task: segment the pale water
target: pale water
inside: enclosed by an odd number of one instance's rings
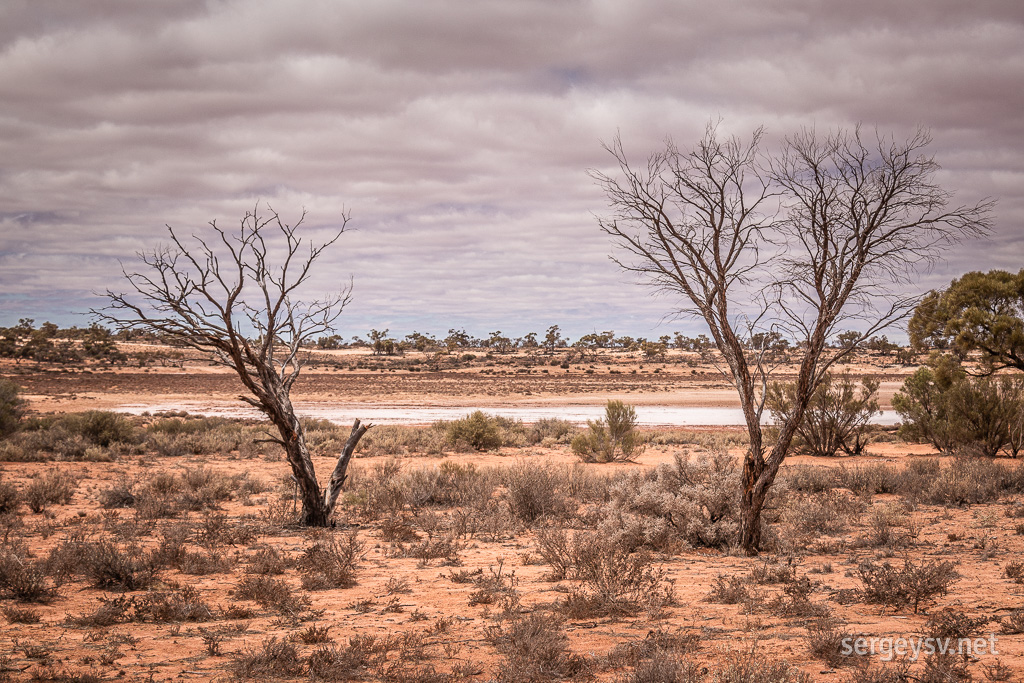
[[[428,424],[440,420],[451,420],[463,417],[476,410],[529,423],[546,418],[558,418],[582,425],[589,419],[598,419],[604,416],[604,405],[483,407],[477,406],[385,406],[373,404],[295,404],[299,416],[324,419],[341,424],[351,424],[356,417],[364,422],[384,424]],[[638,424],[646,426],[739,426],[744,424],[740,408],[714,407],[687,407],[648,405],[635,407]],[[241,403],[184,401],[175,403],[153,404],[128,404],[120,407],[119,411],[135,414],[169,411],[184,411],[197,415],[248,418],[261,418],[261,413]],[[892,425],[899,423],[899,415],[893,411],[884,411],[871,422],[882,425]]]

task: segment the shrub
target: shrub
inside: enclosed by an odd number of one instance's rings
[[[347,536],[343,542],[334,537],[317,541],[303,552],[296,565],[302,574],[302,587],[307,590],[322,590],[340,588],[348,588],[356,585],[355,574],[363,547],[354,532]]]
[[[612,482],[609,489],[610,504],[605,508],[600,530],[610,537],[617,537],[621,543],[647,545],[656,549],[671,550],[673,545],[686,544],[693,546],[722,548],[728,546],[735,537],[739,504],[739,477],[735,460],[723,452],[709,458],[693,461],[677,455],[672,464],[661,464],[654,471],[624,473]]]
[[[148,593],[136,599],[134,606],[135,610],[133,621],[150,621],[158,623],[201,622],[213,619],[213,612],[195,588],[187,585],[177,590]]]
[[[244,649],[233,656],[231,668],[235,675],[240,678],[254,678],[258,679],[291,677],[301,675],[303,668],[302,660],[295,645],[285,640],[278,640],[275,636],[265,640],[258,646]]]
[[[292,589],[285,581],[258,575],[247,575],[241,579],[235,590],[235,598],[252,600],[264,607],[271,608],[284,616],[293,616],[305,610],[309,604],[308,596],[302,595],[296,595]]]
[[[1021,446],[1021,414],[1024,409],[1024,381],[1019,377],[971,377],[963,370],[956,359],[950,356],[941,356],[932,359],[905,381],[902,390],[893,397],[893,406],[904,420],[899,433],[906,439],[928,442],[945,453],[963,449],[970,454],[994,456],[1007,446],[1014,454]]]
[[[716,670],[714,680],[719,683],[810,683],[810,677],[785,663],[768,660],[759,655],[753,647],[748,653],[735,653],[728,657],[725,664]]]
[[[488,629],[488,638],[503,659],[498,669],[497,681],[513,683],[530,683],[572,677],[580,673],[586,666],[585,659],[568,653],[568,638],[565,634],[563,624],[558,618],[548,614],[536,613],[507,622],[504,626],[493,626]]]
[[[653,557],[645,548],[631,553],[599,533],[578,532],[564,547],[552,566],[555,572],[579,582],[560,606],[560,610],[573,618],[631,615],[643,610],[656,611],[673,600],[673,591],[665,579],[664,570],[654,565]],[[541,554],[551,556],[542,546]]]
[[[907,558],[902,568],[896,568],[887,562],[879,565],[869,561],[862,563],[857,570],[858,576],[864,585],[863,593],[865,601],[897,609],[910,606],[916,614],[922,602],[946,593],[950,585],[960,578],[951,561],[924,561],[918,566]]]
[[[846,373],[837,379],[829,372],[815,392],[797,429],[794,447],[815,456],[833,457],[841,450],[849,455],[860,455],[867,442],[870,426],[870,419],[880,411],[877,400],[878,379],[867,377],[862,379],[859,393],[854,380]],[[795,384],[773,383],[769,389],[766,405],[778,424],[788,418],[793,409],[796,390]]]
[[[546,440],[550,440],[556,443],[570,443],[570,438],[577,430],[576,426],[571,421],[558,418],[540,418],[532,426],[529,433],[529,442],[534,444],[539,443],[545,443]]]
[[[19,396],[20,387],[12,381],[5,379],[0,379],[0,437],[5,437],[17,431],[25,412],[26,401]]]
[[[36,513],[42,512],[48,503],[66,505],[70,502],[78,486],[78,481],[71,475],[62,471],[52,470],[32,480],[28,485],[23,493],[23,499],[32,511]]]
[[[93,410],[80,413],[71,413],[64,416],[58,421],[58,426],[63,428],[72,436],[80,436],[91,444],[106,448],[116,444],[133,444],[139,442],[139,434],[129,418],[119,413]]]
[[[21,497],[17,489],[11,483],[0,481],[0,515],[11,513],[17,513],[22,501]]]
[[[12,598],[25,602],[48,602],[58,596],[59,581],[51,581],[48,576],[45,563],[31,561],[12,547],[0,548],[0,591]]]
[[[608,400],[605,409],[605,418],[598,420],[588,420],[588,429],[572,438],[571,446],[573,451],[582,461],[603,463],[621,461],[628,461],[642,452],[643,448],[642,442],[636,428],[636,413],[633,407],[617,400]]]
[[[496,417],[478,410],[465,417],[449,422],[446,427],[445,431],[447,442],[452,446],[457,448],[463,444],[475,450],[492,450],[501,447],[503,442],[500,422]]]
[[[816,620],[808,628],[808,640],[812,654],[833,667],[849,662],[848,655],[843,655],[843,642],[851,642],[853,635],[841,629],[841,625],[834,617],[829,616]]]
[[[82,545],[81,570],[97,587],[131,591],[147,588],[154,580],[156,571],[151,557],[144,553],[139,547],[134,545],[122,547],[105,540]]]
[[[518,462],[513,465],[500,471],[498,475],[506,488],[505,496],[513,515],[526,524],[532,523],[545,516],[558,516],[568,513],[570,504],[564,491],[566,480],[565,471],[551,466],[540,466],[523,462]]]

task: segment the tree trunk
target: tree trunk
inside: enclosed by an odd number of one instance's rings
[[[365,432],[371,428],[372,424],[360,425],[360,419],[355,419],[351,432],[329,481],[324,494],[324,506],[329,516],[333,510],[342,487],[347,477],[347,467],[354,453],[354,449]]]
[[[763,470],[764,464],[761,459],[748,452],[744,460],[742,475],[742,493],[740,515],[739,546],[747,556],[757,556],[760,549],[762,525],[761,520],[761,514],[765,498],[764,494],[759,492],[757,485]]]
[[[284,442],[287,460],[291,467],[294,478],[298,485],[302,506],[299,522],[302,526],[324,527],[329,525],[330,511],[324,504],[306,444],[302,433],[293,431],[288,439]]]

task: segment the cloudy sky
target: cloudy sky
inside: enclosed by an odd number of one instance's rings
[[[863,125],[904,137],[919,125],[930,127],[943,184],[964,204],[990,196],[998,200],[992,241],[965,245],[919,282],[925,290],[969,270],[1024,266],[1024,4],[1019,0],[835,0],[460,0],[4,0],[0,5],[0,326],[25,317],[85,326],[99,290],[121,289],[119,261],[130,267],[137,252],[160,244],[168,223],[183,232],[199,231],[211,218],[228,227],[258,201],[268,202],[288,219],[306,208],[311,235],[323,235],[349,211],[351,230],[321,259],[313,285],[328,291],[354,280],[354,299],[338,330],[346,336],[386,327],[399,336],[417,330],[443,335],[452,326],[482,336],[497,329],[514,336],[558,324],[573,337],[605,328],[640,337],[701,329],[693,322],[661,322],[675,304],[636,285],[608,259],[611,245],[595,223],[607,204],[586,170],[609,168],[602,145],[620,132],[627,151],[640,160],[670,135],[681,145],[698,138],[709,119],[722,119],[722,130],[743,135],[763,123],[771,144],[799,128]]]

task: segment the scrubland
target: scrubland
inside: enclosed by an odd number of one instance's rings
[[[296,527],[294,490],[285,462],[260,423],[175,413],[134,417],[92,409],[80,398],[74,412],[30,414],[19,431],[0,442],[0,678],[15,681],[183,680],[440,681],[953,681],[1020,680],[1024,671],[1024,469],[1014,458],[944,457],[878,429],[863,456],[830,458],[792,457],[785,467],[766,510],[765,549],[758,558],[734,551],[742,434],[730,429],[647,429],[640,432],[629,460],[584,464],[571,447],[581,428],[557,419],[528,424],[490,417],[421,427],[378,425],[366,433],[331,529]],[[321,421],[305,423],[319,473],[328,472],[349,428]],[[953,652],[899,651],[899,638],[950,642]],[[849,652],[857,643],[875,654]],[[970,638],[970,653],[956,643]]]

